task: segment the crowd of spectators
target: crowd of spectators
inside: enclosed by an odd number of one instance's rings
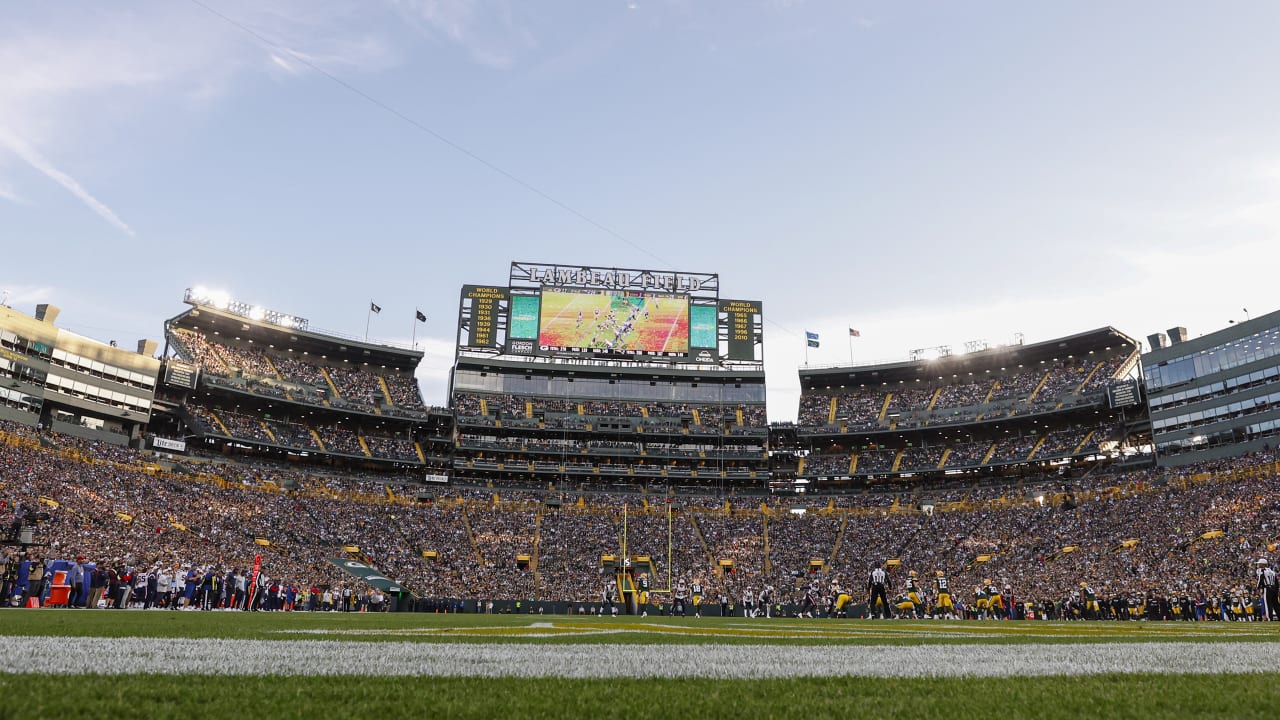
[[[625,538],[629,554],[649,554],[659,575],[702,580],[710,591],[738,598],[747,587],[782,586],[808,571],[809,559],[824,559],[824,572],[857,585],[871,568],[895,558],[899,570],[946,571],[958,590],[991,578],[1021,599],[1068,604],[1081,581],[1106,598],[1222,596],[1251,584],[1253,561],[1270,553],[1280,509],[1280,465],[1273,450],[1180,470],[1147,470],[1065,479],[1053,474],[1006,484],[916,487],[909,491],[776,500],[676,496],[668,517],[665,495],[454,487],[422,488],[389,478],[308,475],[292,468],[267,464],[208,466],[206,474],[171,474],[131,450],[0,423],[0,493],[9,527],[45,518],[35,528],[48,559],[75,559],[146,572],[193,566],[243,570],[260,553],[265,572],[284,585],[336,587],[344,579],[325,558],[348,555],[347,547],[420,594],[438,597],[594,600],[608,579],[600,573],[600,554],[618,554]],[[719,560],[732,560],[734,573],[718,573]],[[931,515],[918,509],[926,496],[935,502]],[[670,535],[671,567],[665,564]]]
[[[1073,425],[1053,430],[1044,435],[1044,443],[1036,450],[1041,435],[1032,433],[1011,435],[993,440],[973,440],[945,445],[908,446],[900,449],[870,448],[851,452],[838,448],[808,456],[801,475],[847,476],[852,453],[858,456],[854,475],[875,475],[893,472],[893,466],[899,452],[903,456],[895,472],[914,473],[941,469],[954,469],[1019,463],[1095,453],[1108,441],[1114,442],[1120,439],[1121,429],[1117,424],[1103,426]],[[944,452],[947,460],[943,465]]]
[[[319,450],[321,446],[316,443],[317,436],[326,452],[359,456],[367,456],[359,440],[363,437],[371,457],[414,462],[420,462],[414,440],[406,435],[391,435],[363,432],[336,425],[308,424],[289,422],[280,419],[264,420],[257,417],[223,409],[217,410],[196,404],[188,404],[187,409],[207,434],[223,435],[223,427],[231,437],[252,442],[309,450]],[[519,444],[491,441],[480,446],[519,449]]]
[[[800,427],[819,427],[831,425],[831,400],[836,399],[835,424],[854,429],[898,428],[969,422],[975,419],[1009,416],[1050,410],[1061,404],[1074,405],[1081,401],[1076,395],[1096,396],[1115,380],[1115,375],[1132,359],[1131,355],[1120,354],[1098,359],[1091,355],[1042,363],[1026,368],[1014,368],[1002,373],[985,372],[979,377],[940,379],[935,383],[919,383],[865,387],[834,391],[823,389],[803,392],[800,399],[798,418]]]
[[[416,380],[411,376],[393,371],[379,372],[365,366],[323,365],[297,353],[268,351],[251,345],[226,342],[186,328],[171,328],[168,333],[174,349],[181,358],[199,364],[214,383],[232,386],[242,391],[309,404],[329,404],[335,407],[363,412],[389,410],[391,414],[416,418],[426,412]]]
[[[568,427],[592,424],[592,418],[617,418],[630,420],[646,427],[668,427],[696,432],[720,433],[727,428],[732,432],[737,428],[767,429],[767,411],[763,404],[712,404],[694,405],[679,403],[647,403],[631,401],[577,400],[536,396],[521,396],[500,393],[486,394],[459,392],[453,395],[455,412],[460,419],[487,418],[503,419],[541,417],[548,426]]]

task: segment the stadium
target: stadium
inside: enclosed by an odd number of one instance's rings
[[[668,684],[655,691],[636,678],[698,679],[699,686],[753,698],[756,712],[823,711],[805,697],[839,694],[846,708],[891,690],[959,692],[959,707],[982,707],[982,686],[948,686],[972,677],[1040,676],[1002,692],[1006,703],[1042,703],[1061,679],[1143,672],[1109,691],[1118,707],[1151,707],[1159,674],[1232,673],[1212,681],[1250,695],[1274,668],[1275,573],[1280,476],[1274,445],[1280,424],[1280,311],[1191,339],[1181,327],[1142,343],[1110,326],[1040,342],[916,349],[903,362],[800,368],[797,422],[767,422],[763,301],[721,298],[718,274],[512,262],[506,284],[461,285],[449,397],[424,400],[414,376],[421,350],[311,328],[310,320],[195,287],[136,351],[91,340],[58,327],[59,307],[0,308],[0,491],[7,531],[3,596],[14,606],[104,609],[84,614],[6,610],[10,673],[34,673],[36,692],[56,693],[60,673],[96,688],[119,672],[148,693],[148,674],[172,674],[211,699],[243,675],[297,675],[286,688],[255,687],[280,703],[279,692],[325,694],[320,653],[347,653],[377,702],[424,703],[394,677],[424,675],[439,683],[438,711],[483,716],[527,702],[530,715],[555,716],[564,698],[608,686],[623,705],[656,695],[719,716],[732,706],[726,695],[697,699]],[[561,679],[545,691],[504,690],[479,702],[475,682],[492,677]],[[61,633],[111,638],[64,657],[51,649]],[[208,666],[205,638],[245,664]],[[575,706],[574,715],[617,715],[619,708],[606,701]],[[869,678],[860,691],[832,689],[847,675]],[[1174,693],[1176,710],[1213,703]]]

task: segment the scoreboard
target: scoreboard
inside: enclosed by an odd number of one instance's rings
[[[763,363],[762,323],[763,313],[761,301],[719,299],[719,277],[713,274],[513,263],[509,286],[463,285],[459,307],[458,350],[496,355],[573,357],[649,361],[662,357],[675,362],[715,365],[725,362],[750,365]]]
[[[190,390],[195,390],[197,379],[197,366],[172,358],[166,360],[164,375],[164,383],[170,386]]]
[[[463,287],[461,313],[467,334],[466,345],[475,348],[489,348],[498,346],[500,321],[504,319],[507,303],[510,296],[509,290],[503,287],[467,285]]]
[[[756,360],[756,345],[761,343],[761,331],[762,304],[758,301],[730,300],[720,300],[718,309],[723,318],[722,322],[725,329],[726,339],[726,346],[725,358],[733,360]]]

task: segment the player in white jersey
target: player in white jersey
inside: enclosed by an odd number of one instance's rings
[[[689,591],[689,587],[682,578],[677,584],[674,593],[674,600],[672,610],[672,615],[678,614],[682,617],[686,616],[686,607]]]

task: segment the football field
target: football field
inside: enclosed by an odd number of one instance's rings
[[[100,717],[146,709],[145,717],[191,717],[218,703],[252,703],[254,717],[302,717],[338,711],[384,717],[633,717],[661,712],[713,718],[862,716],[926,718],[972,717],[999,711],[1018,717],[1273,717],[1280,660],[1280,623],[1159,623],[937,622],[716,618],[610,618],[557,616],[9,610],[0,613],[6,651],[0,658],[0,682],[10,717]]]

